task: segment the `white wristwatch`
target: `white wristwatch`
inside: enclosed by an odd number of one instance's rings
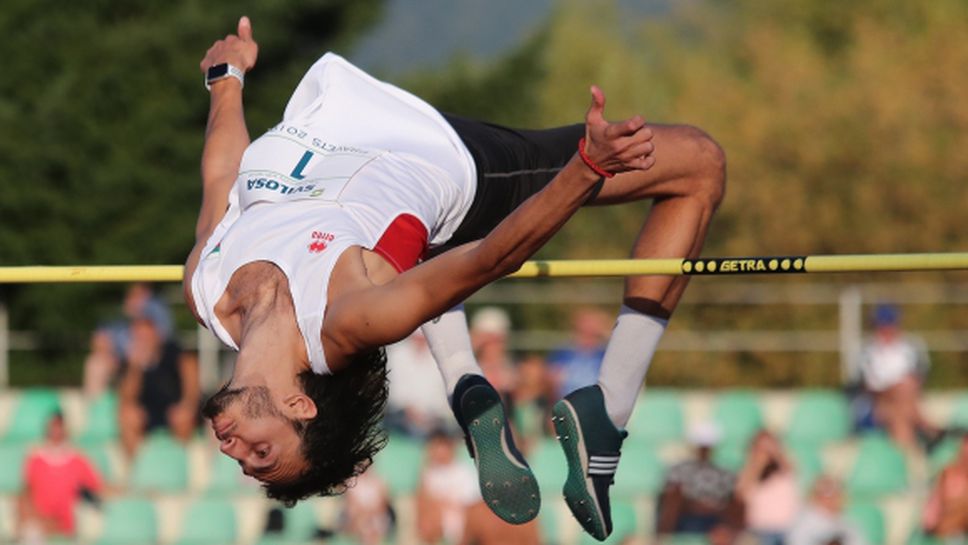
[[[211,84],[217,81],[230,77],[236,78],[244,88],[244,72],[239,68],[227,63],[221,63],[211,66],[207,71],[205,81],[205,86],[207,90],[211,91]]]

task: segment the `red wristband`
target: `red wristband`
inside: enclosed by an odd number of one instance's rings
[[[579,141],[578,146],[578,152],[581,158],[586,165],[599,175],[605,178],[612,178],[615,174],[602,168],[589,158],[584,149],[586,140],[583,136]]]

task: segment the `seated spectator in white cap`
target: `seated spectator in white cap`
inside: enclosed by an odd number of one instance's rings
[[[484,307],[473,314],[470,323],[470,330],[472,346],[477,360],[485,377],[506,400],[513,386],[514,376],[513,362],[508,350],[508,341],[511,325],[510,319],[505,311],[497,307]]]
[[[690,427],[686,437],[695,449],[695,458],[681,462],[671,467],[667,473],[665,483],[659,499],[658,530],[659,534],[678,533],[690,533],[707,535],[712,542],[730,542],[742,527],[742,506],[734,494],[736,476],[731,472],[715,465],[711,460],[712,448],[721,440],[721,430],[712,422],[704,422]]]
[[[933,439],[939,431],[925,419],[920,409],[921,387],[923,378],[929,365],[928,353],[922,339],[905,333],[900,327],[900,315],[895,306],[881,305],[876,308],[873,318],[875,329],[874,334],[865,345],[860,357],[859,365],[866,388],[873,395],[875,420],[886,429],[894,441],[903,447],[915,447],[919,431],[927,439]]]

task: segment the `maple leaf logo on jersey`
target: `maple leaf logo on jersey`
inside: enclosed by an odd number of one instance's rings
[[[312,241],[308,246],[308,251],[311,253],[321,253],[327,249],[329,243],[335,239],[334,235],[330,233],[317,231],[312,231]]]

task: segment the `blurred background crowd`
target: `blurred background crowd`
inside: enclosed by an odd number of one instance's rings
[[[201,390],[197,355],[181,347],[172,328],[172,312],[150,285],[129,285],[117,317],[92,332],[80,387],[68,389],[29,388],[0,395],[7,416],[0,424],[0,537],[23,544],[90,542],[107,544],[170,543],[209,545],[236,543],[282,543],[559,544],[590,543],[569,516],[559,496],[566,468],[549,423],[549,411],[556,398],[595,381],[611,323],[605,310],[579,306],[571,312],[568,341],[544,353],[510,349],[515,329],[507,310],[485,305],[470,313],[472,344],[486,376],[505,397],[515,435],[542,485],[544,504],[540,518],[528,524],[513,527],[496,518],[481,501],[473,462],[467,455],[426,340],[418,333],[388,348],[390,395],[384,424],[391,440],[372,466],[343,497],[309,501],[289,510],[261,498],[257,483],[242,475],[231,459],[219,455],[211,432],[198,418]],[[849,545],[888,543],[958,543],[968,530],[968,395],[925,396],[921,385],[931,362],[922,340],[902,330],[898,306],[872,306],[869,332],[853,359],[859,374],[836,389],[698,391],[645,387],[631,424],[613,491],[614,543]]]

